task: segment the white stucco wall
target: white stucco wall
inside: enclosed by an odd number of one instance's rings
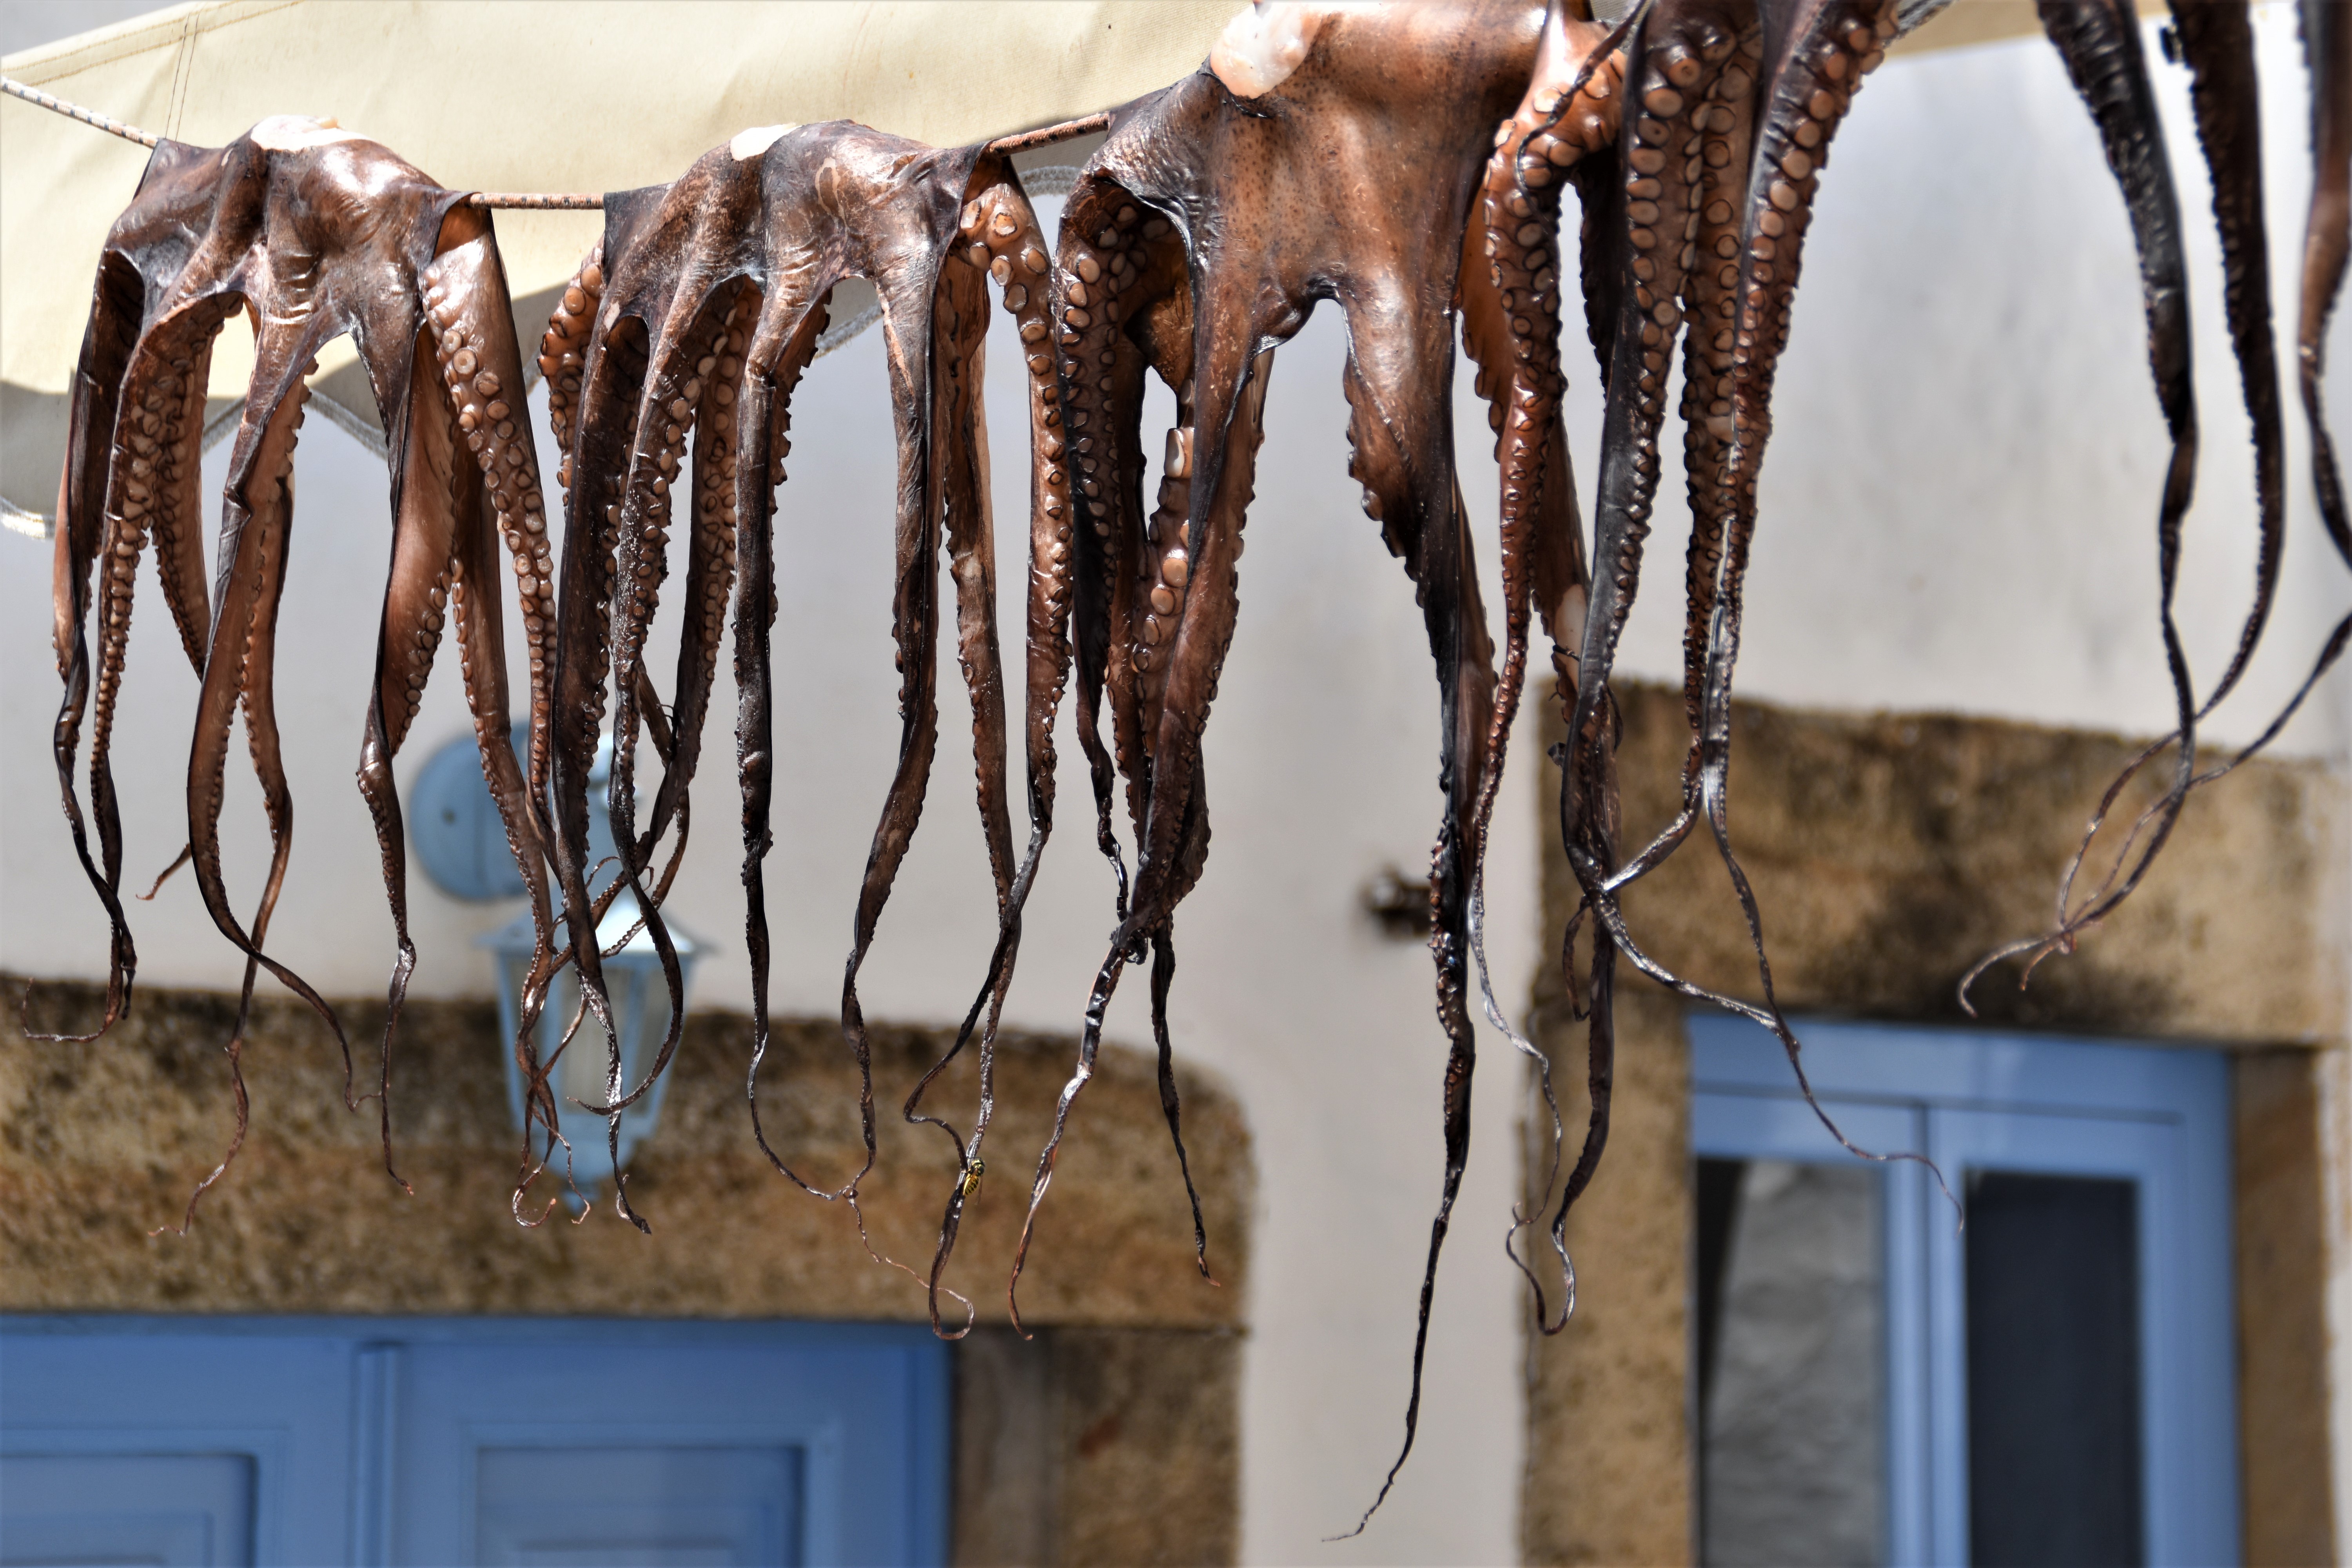
[[[1440,1290],[1420,1449],[1376,1524],[1358,1542],[1321,1546],[1368,1502],[1398,1440],[1417,1280],[1441,1164],[1437,1099],[1443,1052],[1422,951],[1381,940],[1356,909],[1359,887],[1381,864],[1421,868],[1437,816],[1433,684],[1412,593],[1346,481],[1339,320],[1326,310],[1277,357],[1234,651],[1207,744],[1215,852],[1181,920],[1173,1018],[1179,1050],[1225,1076],[1247,1109],[1261,1173],[1244,1406],[1245,1553],[1253,1562],[1505,1562],[1517,1555],[1520,1287],[1502,1256],[1519,1079],[1493,1036],[1477,1100],[1480,1134]],[[1780,383],[1740,683],[1748,694],[1812,706],[1942,709],[2145,732],[2170,716],[2156,632],[2153,515],[2166,445],[2147,378],[2129,232],[2089,124],[2047,47],[2030,41],[1889,63],[1839,136]],[[777,847],[769,866],[778,1010],[826,1015],[836,1006],[851,905],[898,740],[887,628],[890,454],[879,343],[871,334],[816,365],[799,395],[779,529]],[[387,546],[382,465],[317,418],[306,430],[278,680],[299,837],[273,947],[331,995],[376,992],[392,957],[369,825],[352,782]],[[55,810],[47,547],[0,534],[0,966],[41,975],[101,973],[105,931]],[[950,662],[935,787],[862,986],[873,1016],[944,1023],[960,1016],[985,962],[992,916],[964,742],[970,725]],[[2235,631],[2252,562],[2251,464],[2220,319],[2213,239],[2179,72],[2158,66],[2193,247],[2205,452],[2181,609],[2197,669],[2210,679]],[[151,580],[142,584],[117,745],[132,882],[142,885],[180,847],[185,747],[194,685]],[[1110,922],[1109,878],[1091,847],[1083,763],[1066,723],[1061,830],[1033,900],[1013,1022],[1073,1031]],[[698,1005],[741,1007],[746,997],[729,739],[733,689],[723,669],[694,847],[671,910],[713,949],[695,985]],[[2299,411],[2288,412],[2296,539],[2268,648],[2219,734],[2245,738],[2296,679],[2347,596],[2311,515]],[[1491,947],[1504,996],[1524,998],[1533,972],[1535,749],[1524,734],[1490,868]],[[2306,155],[2290,7],[2261,6],[2277,285],[2292,302]],[[145,981],[230,987],[239,970],[184,875],[134,913]],[[446,900],[418,876],[412,880],[419,994],[481,994],[490,969],[468,941],[513,911]],[[1679,668],[1679,505],[1666,501],[1623,668],[1656,679]],[[1018,542],[1024,499],[1013,339],[1000,321],[991,353],[999,526]],[[256,794],[234,765],[226,839],[236,896],[249,901],[268,857]],[[1465,376],[1457,404],[1482,563],[1493,563],[1494,468]],[[445,654],[402,772],[466,729],[452,658]],[[1578,468],[1589,493],[1599,419],[1590,358],[1570,353]],[[2341,753],[2348,708],[2339,689],[2289,739],[2305,754]],[[1143,984],[1130,980],[1110,1021],[1113,1038],[1148,1040]],[[1171,1187],[1166,1245],[1184,1247],[1181,1194]],[[1018,591],[1018,542],[1008,543],[1000,574]]]

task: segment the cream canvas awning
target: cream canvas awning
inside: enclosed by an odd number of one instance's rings
[[[660,5],[461,4],[447,0],[206,0],[7,57],[0,72],[55,95],[182,142],[219,146],[273,113],[326,116],[385,144],[450,188],[527,192],[603,192],[668,182],[705,152],[748,126],[847,118],[940,145],[961,144],[1083,115],[1148,93],[1197,68],[1237,0],[1039,0],[757,4],[671,0]],[[0,100],[0,497],[25,513],[53,510],[66,426],[66,403],[103,237],[132,196],[148,153],[139,146],[16,99]],[[527,341],[603,226],[599,212],[499,212],[494,220]],[[318,390],[330,416],[373,432],[376,416],[346,338],[322,354]],[[250,336],[232,328],[215,353],[209,419],[234,410],[250,371]]]
[[[5,58],[0,72],[91,110],[186,142],[219,146],[270,114],[327,117],[384,143],[451,189],[597,193],[668,182],[708,150],[749,126],[845,118],[943,146],[965,143],[1084,115],[1139,97],[1193,71],[1241,0],[802,0],[787,4],[715,0],[587,5],[550,0],[202,0]],[[19,527],[53,509],[66,428],[66,402],[103,236],[136,191],[144,149],[16,99],[0,100],[0,498]],[[597,212],[500,212],[495,220],[529,359],[536,327],[603,225]],[[1934,47],[2038,31],[2032,0],[1959,0],[1899,47]],[[347,338],[322,353],[314,406],[364,438],[375,437],[376,415]],[[225,427],[250,372],[250,337],[232,328],[215,347],[207,424]],[[1074,162],[1087,147],[1078,144],[1024,155],[1024,163]],[[1925,12],[1938,0],[1906,0],[1906,11]],[[835,320],[856,313],[845,298]]]

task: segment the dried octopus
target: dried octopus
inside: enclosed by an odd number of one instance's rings
[[[1209,831],[1201,742],[1237,613],[1237,570],[1273,353],[1322,299],[1346,314],[1352,476],[1420,593],[1439,689],[1444,814],[1432,859],[1445,1166],[1420,1302],[1403,1454],[1410,1454],[1438,1258],[1468,1152],[1474,957],[1489,1020],[1541,1065],[1497,1005],[1481,951],[1484,850],[1537,620],[1552,640],[1563,838],[1583,900],[1562,955],[1570,994],[1589,1017],[1591,1103],[1581,1150],[1562,1179],[1549,1235],[1563,1270],[1557,1307],[1533,1269],[1536,1317],[1547,1332],[1573,1302],[1563,1226],[1608,1136],[1616,958],[1797,1041],[1774,1000],[1756,901],[1729,845],[1729,700],[1771,398],[1803,243],[1835,130],[1889,43],[1937,8],[1934,0],[1649,0],[1611,26],[1579,5],[1260,5],[1226,29],[1202,72],[1111,113],[1049,257],[1002,145],[940,151],[845,123],[746,132],[668,186],[611,197],[604,240],[567,289],[542,346],[569,514],[559,613],[488,226],[404,164],[361,198],[352,171],[385,153],[318,129],[263,128],[221,153],[163,147],[99,283],[76,408],[58,552],[59,758],[77,845],[84,844],[70,774],[88,686],[89,574],[110,560],[93,747],[100,862],[83,857],[115,934],[109,1021],[126,1005],[134,956],[120,913],[120,834],[104,775],[131,565],[151,531],[205,700],[192,763],[191,845],[214,916],[255,964],[310,994],[261,952],[290,820],[268,789],[278,851],[249,934],[227,913],[212,825],[234,707],[244,701],[265,784],[275,775],[269,626],[286,540],[294,366],[349,326],[368,353],[394,447],[395,567],[363,773],[402,933],[394,1004],[413,958],[400,913],[398,816],[383,770],[410,717],[446,597],[454,595],[488,775],[541,917],[531,1010],[554,966],[573,961],[608,1030],[596,918],[625,887],[679,987],[661,905],[687,837],[688,802],[731,591],[756,1046],[766,1042],[766,941],[761,862],[769,844],[773,489],[782,479],[791,395],[813,356],[835,286],[870,279],[882,301],[899,458],[895,533],[900,757],[858,900],[842,1000],[861,1075],[866,1165],[825,1195],[853,1205],[876,1149],[858,971],[919,815],[936,742],[937,563],[944,543],[972,696],[981,808],[999,909],[998,942],[951,1057],[978,1034],[981,1098],[955,1171],[929,1283],[936,1303],[993,1103],[989,1066],[1024,904],[1052,826],[1053,727],[1074,664],[1098,839],[1116,873],[1118,922],[1034,1184],[1013,1285],[1121,973],[1150,956],[1162,1096],[1181,1163],[1166,1003],[1174,971],[1173,918],[1205,866]],[[2251,31],[2242,4],[2180,4],[2169,43],[2190,70],[2200,138],[2214,174],[2228,324],[2256,452],[2256,593],[2226,669],[2200,699],[2172,619],[2180,534],[2200,439],[2190,393],[2182,228],[2134,10],[2120,0],[2045,0],[2041,11],[2123,188],[2140,260],[2153,374],[2174,453],[2157,510],[2167,655],[2177,730],[2119,778],[2170,750],[2174,773],[2100,883],[2029,943],[2039,958],[2110,913],[2144,876],[2192,789],[2236,764],[2194,768],[2199,722],[2239,683],[2274,599],[2284,524],[2284,448],[2262,206]],[[1678,343],[1692,530],[1685,571],[1685,710],[1692,736],[1676,819],[1634,854],[1620,857],[1609,682],[1649,531]],[[1030,845],[1013,858],[979,395],[986,284],[992,275],[1021,326],[1031,388],[1031,574],[1025,676]],[[2322,521],[2348,565],[2352,541],[2321,401],[2321,342],[2347,266],[2352,20],[2326,0],[2304,0],[2316,176],[2297,324]],[[1621,897],[1706,822],[1730,875],[1759,959],[1758,1006],[1695,986],[1644,952],[1624,921]],[[265,345],[233,474],[209,637],[194,556],[192,424],[201,408],[203,354],[222,317],[257,296]],[[1450,392],[1456,318],[1498,439],[1504,631],[1499,673],[1486,627],[1452,450]],[[1573,184],[1583,214],[1579,263],[1606,410],[1588,554],[1561,422],[1562,195]],[[494,596],[467,591],[494,567],[482,498],[490,496],[523,585],[532,647],[533,742],[528,781],[506,747]],[[686,552],[688,616],[667,713],[644,664],[644,644],[667,568],[673,485],[694,468]],[[585,789],[610,686],[619,878],[590,894]],[[399,213],[393,298],[345,298],[354,212]],[[1147,373],[1175,393],[1157,501],[1147,514],[1140,412]],[[641,826],[635,740],[642,725],[665,768]],[[678,1010],[645,1081],[606,1080],[615,1116],[667,1064]],[[2267,742],[2352,637],[2337,626]],[[552,859],[572,940],[555,951],[543,863]],[[553,1149],[543,1065],[519,1047]],[[1115,820],[1122,785],[1136,864],[1129,882]]]
[[[1067,660],[1059,626],[1069,523],[1048,334],[1047,256],[1033,212],[1005,153],[977,146],[939,150],[848,122],[749,130],[705,156],[674,184],[608,197],[606,236],[567,289],[541,352],[566,469],[567,519],[550,765],[555,862],[568,911],[589,910],[586,784],[611,685],[614,747],[609,797],[621,876],[603,898],[630,889],[661,959],[674,1004],[668,1030],[641,1082],[624,1084],[617,1042],[611,1044],[608,1116],[646,1091],[676,1048],[682,1017],[680,973],[659,905],[685,844],[687,799],[733,588],[748,943],[753,975],[754,1049],[748,1087],[760,1144],[784,1174],[812,1193],[855,1204],[876,1152],[870,1053],[856,977],[919,818],[937,739],[938,571],[943,542],[956,595],[957,651],[971,694],[979,800],[1000,914],[1013,926],[1035,859],[1015,868],[1007,797],[1006,730],[980,381],[991,279],[1030,349],[1032,552],[1039,607],[1029,626],[1030,688],[1058,689]],[[774,490],[783,480],[792,395],[814,354],[837,283],[866,278],[878,291],[898,444],[893,624],[900,675],[900,751],[860,890],[843,987],[842,1030],[859,1068],[865,1163],[838,1188],[820,1191],[785,1164],[760,1128],[756,1078],[767,1041],[768,945],[761,862],[769,847],[772,731],[768,631],[774,614]],[[634,755],[638,724],[660,712],[643,668],[646,635],[657,604],[689,434],[692,444],[685,615],[662,783],[640,833]],[[944,1058],[911,1094],[904,1114],[940,1126],[956,1143],[958,1161],[929,1282],[935,1324],[940,1277],[977,1173],[992,1105],[994,1022],[1011,971],[1003,963],[983,994],[980,1113],[969,1139],[919,1107]],[[1029,801],[1034,837],[1051,817],[1053,760],[1049,714],[1029,730]],[[589,1007],[604,1007],[593,920],[569,915]],[[648,860],[674,822],[674,849],[658,886],[647,888]]]
[[[134,201],[108,235],[75,382],[55,553],[55,639],[65,692],[53,742],[64,806],[82,863],[112,927],[105,1031],[129,1009],[137,953],[121,904],[121,835],[109,759],[138,562],[152,541],[165,600],[202,684],[188,772],[188,859],[211,917],[247,960],[232,1066],[258,969],[266,969],[320,1013],[350,1055],[340,1024],[323,998],[264,948],[291,847],[292,817],[272,696],[276,627],[292,521],[291,458],[316,353],[348,331],[367,367],[391,449],[392,558],[358,778],[373,819],[398,942],[378,1099],[389,1091],[392,1032],[415,958],[405,919],[405,853],[392,763],[414,720],[444,626],[454,615],[470,709],[488,780],[538,916],[542,970],[552,961],[541,833],[530,789],[511,751],[497,554],[501,536],[513,558],[531,653],[533,732],[545,729],[544,665],[556,620],[547,537],[509,293],[488,216],[378,144],[320,121],[279,117],[219,150],[159,142]],[[227,320],[243,310],[254,321],[257,362],[229,463],[213,592],[204,583],[198,490],[199,441],[212,343]],[[230,730],[240,705],[273,840],[272,864],[250,926],[237,921],[224,882],[218,838]],[[100,852],[92,860],[73,777],[92,678],[88,621],[99,628],[89,779]],[[236,1085],[242,1141],[246,1094]]]
[[[1612,1070],[1611,984],[1619,952],[1656,980],[1771,1026],[1802,1084],[1798,1042],[1774,999],[1756,902],[1728,839],[1729,700],[1774,371],[1786,339],[1802,240],[1834,131],[1889,42],[1934,8],[1881,0],[1654,0],[1611,29],[1562,10],[1510,5],[1261,5],[1235,18],[1201,74],[1122,111],[1069,199],[1060,250],[1062,377],[1076,464],[1080,717],[1108,847],[1112,761],[1127,781],[1137,880],[1088,1004],[1080,1056],[1032,1189],[1032,1224],[1119,972],[1150,944],[1161,1048],[1173,914],[1206,856],[1199,742],[1234,624],[1235,573],[1269,356],[1325,297],[1348,313],[1353,477],[1419,589],[1440,679],[1443,821],[1430,879],[1439,1016],[1451,1042],[1444,1086],[1445,1173],[1424,1274],[1403,1449],[1412,1447],[1435,1269],[1465,1160],[1475,1042],[1464,994],[1482,918],[1479,863],[1525,667],[1530,598],[1551,635],[1569,737],[1561,754],[1560,824],[1593,945],[1570,992],[1590,1017],[1591,1122],[1549,1224],[1565,1287],[1555,1315],[1533,1270],[1538,1322],[1557,1331],[1573,1300],[1563,1225],[1606,1144]],[[2229,668],[2199,700],[2170,608],[2196,448],[2179,221],[2132,9],[2104,0],[2049,0],[2045,25],[2094,115],[2130,209],[2147,300],[2152,366],[2176,447],[2158,519],[2164,639],[2179,706],[2173,779],[2101,886],[2021,951],[2063,948],[2136,887],[2196,784],[2195,726],[2236,685],[2268,620],[2283,537],[2283,444],[2270,336],[2251,33],[2242,5],[2182,5],[2175,31],[2216,185],[2229,321],[2256,447],[2260,536],[2254,599]],[[1685,697],[1692,738],[1681,814],[1643,850],[1619,864],[1609,679],[1649,531],[1671,360],[1681,340],[1692,533],[1686,574]],[[1640,950],[1622,914],[1621,889],[1662,864],[1705,817],[1731,878],[1758,953],[1761,1007],[1692,985]],[[1463,525],[1445,413],[1455,310],[1499,436],[1506,650],[1496,679]],[[2306,405],[2317,422],[2317,341],[2343,268],[2344,150],[2352,79],[2341,16],[2309,5],[2318,182],[2303,327]],[[1607,398],[1589,576],[1559,418],[1560,184],[1579,188],[1586,315]],[[1145,363],[1176,389],[1178,412],[1157,511],[1141,516],[1138,425]],[[2340,549],[2351,543],[2323,435],[2323,511]],[[1114,713],[1110,756],[1097,737],[1103,695]],[[2323,651],[2315,680],[2352,633],[2349,620]],[[1533,1056],[1506,1021],[1486,985],[1489,1019]],[[1389,111],[1404,97],[1427,111],[1404,121]]]

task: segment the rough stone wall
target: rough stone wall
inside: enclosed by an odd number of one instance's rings
[[[960,1349],[956,1376],[960,1423],[955,1477],[956,1560],[961,1568],[998,1568],[1002,1565],[1171,1564],[1234,1562],[1238,1552],[1239,1421],[1235,1397],[1241,1344],[1231,1330],[1148,1331],[1066,1328],[1042,1331],[1036,1342],[1023,1342],[1009,1327],[979,1329]]]
[[[12,1016],[0,1031],[0,1309],[21,1310],[398,1311],[921,1319],[920,1288],[866,1258],[845,1208],[813,1200],[774,1173],[753,1142],[742,1096],[751,1026],[738,1016],[691,1016],[658,1131],[634,1162],[630,1192],[654,1234],[641,1237],[601,1203],[576,1226],[562,1210],[535,1230],[518,1227],[509,1208],[520,1144],[508,1111],[495,1011],[488,1003],[411,1003],[394,1048],[394,1163],[416,1191],[406,1198],[383,1173],[374,1105],[345,1110],[340,1058],[329,1032],[297,1002],[263,1000],[243,1052],[253,1127],[237,1162],[205,1198],[186,1237],[147,1234],[177,1222],[189,1194],[226,1149],[234,1121],[225,1043],[235,1020],[231,996],[142,990],[131,1019],[95,1044],[25,1042]],[[1024,1314],[1037,1324],[1230,1326],[1244,1298],[1251,1178],[1246,1133],[1234,1101],[1197,1075],[1182,1075],[1186,1132],[1223,1290],[1201,1281],[1192,1261],[1189,1215],[1148,1058],[1108,1048],[1059,1163],[1023,1285]],[[993,1172],[967,1212],[950,1278],[992,1321],[1004,1318],[1003,1278],[1026,1201],[1027,1176],[1075,1052],[1067,1042],[1016,1037],[1000,1043]],[[896,1107],[943,1043],[931,1030],[874,1029],[879,1160],[864,1190],[867,1224],[884,1254],[926,1266],[956,1158],[943,1134],[902,1123]],[[843,1181],[860,1158],[856,1075],[832,1023],[780,1023],[761,1079],[768,1139],[813,1184]],[[101,1011],[93,987],[43,984],[33,986],[34,1027],[88,1026]],[[341,1005],[368,1089],[383,1005]],[[971,1102],[969,1052],[930,1091],[934,1108]]]
[[[1680,1008],[1658,988],[1621,983],[1610,1142],[1596,1181],[1570,1213],[1566,1239],[1578,1273],[1579,1302],[1568,1328],[1538,1343],[1529,1370],[1528,1467],[1520,1523],[1527,1562],[1653,1565],[1687,1561],[1692,1556],[1694,1450],[1687,1416],[1691,1164],[1688,1155],[1688,1064]],[[1540,1011],[1536,1037],[1551,1057],[1572,1157],[1589,1112],[1581,1029],[1555,999]],[[1537,1256],[1551,1260],[1547,1243],[1534,1240]]]
[[[1829,716],[1735,703],[1732,839],[1759,900],[1778,995],[1788,1011],[1916,1023],[1962,1023],[1956,982],[1990,948],[2048,925],[2057,880],[2101,792],[2137,748],[2121,738],[1947,716]],[[1680,1002],[1620,961],[1613,1127],[1598,1178],[1569,1222],[1581,1298],[1570,1327],[1533,1345],[1521,1539],[1528,1563],[1681,1563],[1694,1558],[1690,1468],[1688,1053]],[[2147,881],[2116,916],[2018,989],[2015,964],[1989,973],[1973,994],[1984,1025],[2248,1047],[2333,1045],[2345,1034],[2342,899],[2343,783],[2316,764],[2258,762],[2195,796]],[[2237,1073],[2242,1393],[2249,1561],[2284,1561],[2334,1537],[2325,1446],[2284,1435],[2325,1431],[2325,1388],[2301,1347],[2318,1328],[2322,1235],[2316,1123],[2263,1054]],[[1742,998],[1759,995],[1755,962],[1728,880],[1704,826],[1665,867],[1627,893],[1627,921],[1646,950],[1693,981]],[[1644,843],[1676,810],[1685,735],[1680,692],[1633,684],[1622,688],[1622,848]],[[1537,981],[1535,1034],[1553,1063],[1573,1141],[1583,1127],[1584,1036],[1550,971]],[[1546,803],[1545,951],[1555,952],[1576,895]],[[2117,810],[2126,819],[2161,786],[2153,779]]]
[[[250,1135],[184,1237],[166,1232],[232,1137],[231,996],[142,988],[131,1018],[98,1043],[28,1041],[16,1020],[21,994],[36,1031],[89,1028],[102,1011],[97,987],[0,979],[0,1310],[587,1314],[921,1321],[921,1287],[866,1258],[848,1213],[793,1188],[757,1152],[742,1097],[749,1021],[715,1013],[690,1016],[659,1128],[633,1163],[632,1201],[654,1228],[643,1237],[600,1202],[578,1226],[560,1207],[538,1228],[519,1227],[509,1207],[520,1143],[507,1105],[495,1009],[487,1003],[411,1002],[394,1050],[394,1160],[413,1197],[384,1174],[375,1105],[345,1110],[341,1061],[330,1033],[298,1002],[262,1000],[242,1053],[252,1104]],[[1238,1313],[1246,1295],[1254,1168],[1240,1108],[1211,1079],[1180,1071],[1186,1134],[1222,1289],[1194,1269],[1190,1220],[1149,1057],[1108,1046],[1061,1156],[1023,1282],[1022,1307],[1039,1341],[986,1328],[959,1349],[959,1562],[1231,1562],[1238,1544]],[[1076,1047],[1063,1039],[1002,1040],[990,1173],[967,1212],[950,1281],[977,1301],[984,1325],[1005,1320],[1004,1279],[1034,1163]],[[939,1132],[901,1123],[896,1108],[951,1035],[874,1028],[879,1162],[863,1191],[877,1249],[926,1267],[956,1156]],[[861,1158],[855,1073],[831,1021],[781,1022],[761,1082],[768,1138],[813,1183],[838,1183]],[[374,1074],[383,1005],[340,1004],[365,1089]],[[932,1087],[931,1107],[969,1106],[976,1085],[969,1056]],[[994,1452],[1014,1481],[994,1506],[970,1473],[977,1453]]]
[[[2317,1060],[2307,1049],[2245,1052],[2236,1059],[2233,1082],[2239,1278],[2242,1485],[2246,1563],[2253,1568],[2335,1562],[2336,1532],[2325,1465],[2330,1447],[2324,1370],[2327,1363],[2324,1192],[2313,1174],[2322,1168]]]
[[[1946,715],[1820,715],[1735,703],[1730,818],[1734,847],[1757,889],[1780,998],[1790,1009],[1909,1022],[1967,1023],[1955,994],[1958,979],[1990,949],[2049,926],[2058,879],[2102,791],[2138,749],[2122,738]],[[2340,1038],[2347,1007],[2341,931],[2326,921],[2342,841],[2342,784],[2319,765],[2261,762],[2197,793],[2142,889],[2074,953],[2044,963],[2021,993],[2015,963],[1988,973],[1972,994],[1984,1025],[2221,1043],[2318,1043]],[[1722,866],[1704,826],[1664,868],[1627,892],[1627,920],[1656,956],[1697,983],[1743,997],[1757,994],[1755,962]],[[1623,844],[1643,842],[1675,811],[1685,733],[1678,694],[1635,687],[1623,693]],[[2147,775],[2115,815],[2126,823],[2162,783]],[[1562,860],[1547,859],[1555,904],[1573,886]]]

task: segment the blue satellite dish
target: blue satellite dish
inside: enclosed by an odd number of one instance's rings
[[[426,761],[411,790],[407,814],[408,839],[427,878],[443,892],[463,901],[487,901],[520,897],[527,891],[507,841],[504,826],[483,777],[476,742],[469,733],[447,742]],[[593,864],[614,855],[604,796],[610,768],[610,738],[601,743],[589,783],[589,837]],[[518,722],[510,736],[518,759],[528,764],[529,724]],[[593,881],[600,884],[614,874],[610,867]]]

